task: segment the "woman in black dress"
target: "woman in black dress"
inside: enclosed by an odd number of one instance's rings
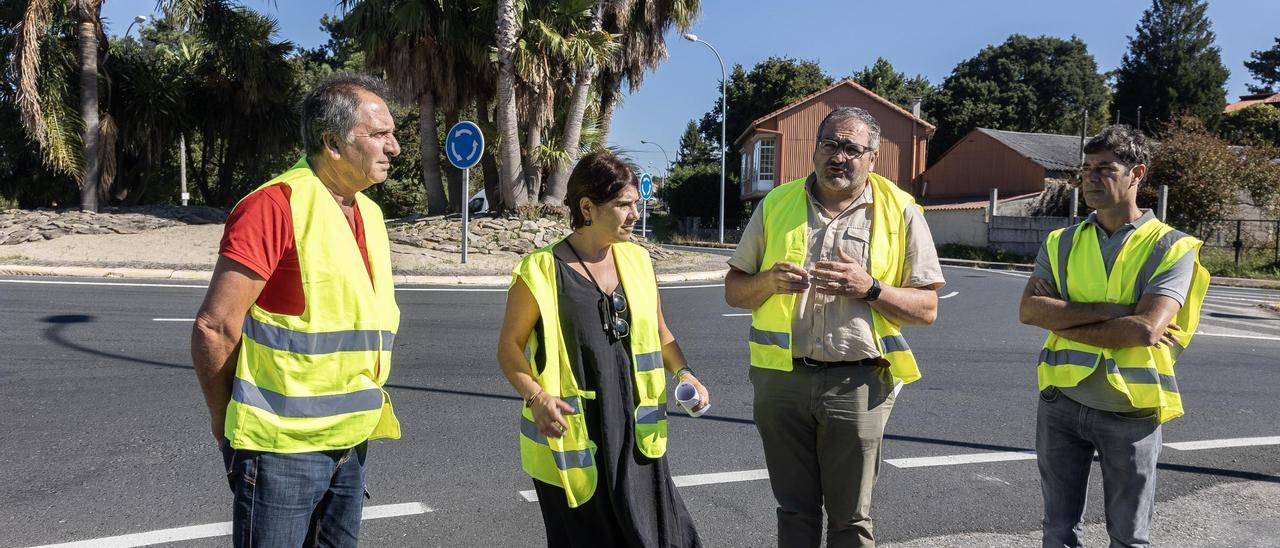
[[[550,547],[701,547],[701,542],[673,482],[666,459],[666,373],[693,385],[701,398],[699,408],[709,404],[709,394],[687,366],[681,350],[664,322],[648,252],[629,241],[637,216],[638,185],[628,166],[605,151],[583,157],[568,180],[568,198],[574,230],[571,235],[524,258],[514,273],[499,343],[498,360],[507,378],[525,401],[520,433],[522,466],[534,479]]]

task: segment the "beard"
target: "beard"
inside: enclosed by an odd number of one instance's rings
[[[866,178],[866,174],[862,174],[860,179],[858,173],[852,173],[848,171],[840,175],[833,175],[827,172],[825,167],[819,172],[815,171],[815,177],[818,184],[827,190],[835,192],[842,192],[847,191],[858,185]]]

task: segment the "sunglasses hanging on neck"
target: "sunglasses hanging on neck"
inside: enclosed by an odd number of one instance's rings
[[[612,295],[606,294],[600,286],[578,252],[566,238],[564,241],[586,273],[592,284],[603,297],[600,310],[604,331],[614,340],[620,340],[629,336],[629,323],[621,315],[627,309],[627,302],[624,296],[616,292]]]

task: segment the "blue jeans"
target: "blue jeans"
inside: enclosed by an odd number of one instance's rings
[[[233,449],[224,439],[222,450],[228,481],[234,496],[233,519],[233,542],[235,547],[356,547],[361,522],[366,469],[367,441],[347,450],[288,454]]]
[[[1099,458],[1103,479],[1106,523],[1111,547],[1145,547],[1150,545],[1150,529],[1155,500],[1156,468],[1162,440],[1161,428],[1154,409],[1145,409],[1130,413],[1114,413],[1083,406],[1052,387],[1041,393],[1038,407],[1036,445],[1044,504],[1043,531],[1043,547],[1082,547],[1083,520],[1090,471],[1095,450]]]

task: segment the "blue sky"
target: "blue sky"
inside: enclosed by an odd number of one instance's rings
[[[702,0],[702,13],[691,31],[716,47],[730,72],[734,63],[749,67],[773,55],[817,61],[833,78],[845,77],[882,56],[907,75],[923,74],[933,83],[940,83],[960,61],[973,56],[985,46],[1002,42],[1011,34],[1081,37],[1104,72],[1118,67],[1142,12],[1151,4],[1145,0],[1079,0],[1072,2],[993,0],[950,1],[918,0],[912,2],[848,0],[805,0],[764,2],[755,0]],[[659,143],[674,158],[678,140],[687,122],[711,109],[719,93],[720,68],[707,47],[683,40],[675,30],[668,38],[669,60],[647,77],[641,91],[624,98],[615,115],[610,142],[626,151],[644,167],[652,163],[655,173],[663,172],[665,161],[658,148],[640,143],[641,139]],[[1269,49],[1280,34],[1280,0],[1216,0],[1209,3],[1209,13],[1225,65],[1231,73],[1227,91],[1229,103],[1245,92],[1251,77],[1243,65],[1251,51]],[[322,14],[339,11],[332,0],[244,0],[243,4],[278,19],[282,37],[305,47],[315,47],[328,39],[317,23]],[[106,0],[103,10],[111,35],[121,33],[136,14],[150,15],[155,6],[155,0]]]

